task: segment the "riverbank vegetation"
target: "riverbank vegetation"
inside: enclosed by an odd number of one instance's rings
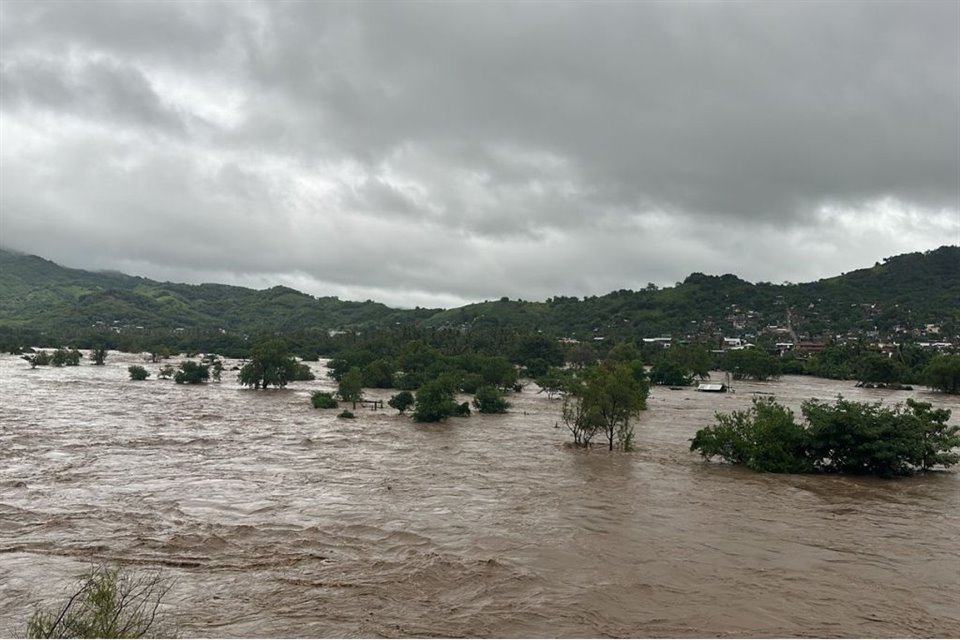
[[[888,407],[878,404],[853,402],[840,397],[833,404],[810,400],[802,404],[803,422],[797,422],[792,411],[771,399],[754,399],[750,409],[716,414],[716,424],[698,431],[691,442],[690,451],[699,451],[705,459],[718,458],[726,462],[743,465],[756,471],[782,473],[841,473],[887,477],[910,475],[919,470],[928,470],[938,466],[948,467],[960,462],[960,455],[954,451],[960,444],[960,427],[947,425],[951,411],[933,408],[931,404],[908,399],[905,406]]]

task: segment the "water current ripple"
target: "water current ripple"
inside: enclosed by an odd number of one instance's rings
[[[447,637],[702,636],[960,636],[960,472],[935,473],[896,482],[863,478],[763,475],[701,461],[688,451],[689,438],[717,412],[745,407],[754,392],[772,393],[795,410],[808,397],[901,402],[912,395],[952,409],[960,421],[960,401],[930,394],[856,389],[846,383],[788,377],[778,383],[737,385],[737,394],[718,395],[656,389],[637,427],[637,453],[584,452],[564,446],[568,433],[556,428],[560,404],[527,387],[506,416],[477,416],[440,425],[416,425],[388,410],[357,409],[358,420],[346,421],[309,406],[310,391],[333,386],[322,378],[278,392],[244,391],[231,379],[194,389],[155,379],[130,383],[125,369],[140,356],[111,353],[104,367],[30,368],[20,358],[0,355],[0,635],[17,635],[34,604],[56,602],[92,560],[115,561],[131,567],[161,568],[174,584],[167,601],[185,636]],[[378,400],[390,397],[388,391],[370,391]]]

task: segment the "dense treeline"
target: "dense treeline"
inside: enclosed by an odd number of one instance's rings
[[[359,369],[363,387],[415,389],[442,371],[455,375],[454,389],[471,394],[485,384],[507,389],[520,377],[535,379],[543,386],[556,390],[559,372],[550,370],[568,365],[573,368],[601,361],[609,352],[626,347],[637,350],[637,359],[651,367],[650,383],[680,387],[708,377],[711,370],[729,371],[733,379],[775,380],[785,373],[854,381],[866,386],[924,385],[949,393],[960,393],[960,355],[941,354],[908,342],[882,353],[864,341],[832,342],[819,352],[800,358],[789,352],[779,357],[760,347],[729,350],[719,353],[708,344],[676,344],[669,348],[637,341],[562,342],[539,333],[523,332],[504,327],[424,328],[408,324],[363,333],[310,330],[244,336],[199,330],[178,332],[150,331],[131,333],[89,329],[59,340],[54,364],[76,364],[79,348],[92,348],[102,359],[108,349],[151,354],[153,361],[181,353],[214,353],[233,358],[251,358],[257,345],[278,341],[288,355],[275,362],[265,378],[247,369],[243,382],[259,388],[296,379],[305,372],[290,356],[312,361],[322,356],[332,358],[331,368],[337,381],[351,368]],[[0,328],[0,349],[11,353],[30,345],[49,344],[50,335],[35,330]],[[51,354],[26,356],[35,366],[50,363]],[[520,369],[512,374],[510,365],[517,365]],[[63,354],[71,354],[69,361],[63,362]]]

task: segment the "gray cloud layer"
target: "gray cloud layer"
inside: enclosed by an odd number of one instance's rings
[[[505,295],[534,299],[672,282],[695,270],[776,281],[813,279],[868,264],[887,255],[960,242],[960,2],[603,3],[7,2],[0,5],[0,243],[85,268],[117,268],[156,278],[266,286],[282,282],[313,293],[377,299],[396,305],[448,305]]]

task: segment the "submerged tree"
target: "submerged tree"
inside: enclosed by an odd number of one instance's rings
[[[326,409],[331,408],[338,408],[338,403],[332,392],[322,391],[315,391],[311,396],[311,402],[314,408]]]
[[[100,346],[92,350],[91,356],[93,360],[93,365],[105,365],[105,360],[108,354],[108,350],[104,347]]]
[[[178,384],[200,384],[206,382],[210,376],[209,366],[193,361],[188,360],[182,362],[179,368],[174,375],[174,381]]]
[[[734,380],[753,379],[760,381],[779,378],[781,371],[781,366],[778,360],[758,347],[750,347],[742,349],[736,349],[728,351],[721,357],[721,369],[730,372]]]
[[[284,388],[289,381],[298,379],[300,365],[290,354],[286,345],[282,340],[276,339],[257,344],[251,350],[251,359],[241,369],[238,375],[238,380],[242,385],[265,390],[271,385],[280,388]]]
[[[170,589],[159,571],[138,575],[123,572],[119,568],[102,565],[93,568],[84,575],[74,592],[63,606],[51,610],[35,609],[28,622],[26,636],[30,638],[121,638],[172,637],[172,631],[159,625],[161,602]]]
[[[497,388],[491,385],[487,385],[479,388],[473,401],[473,406],[481,413],[506,413],[511,404],[504,398],[504,393]]]
[[[145,380],[149,377],[150,373],[142,366],[138,365],[132,365],[128,367],[128,372],[131,380],[140,381]]]
[[[362,370],[358,367],[352,368],[343,375],[338,385],[338,394],[341,400],[352,403],[352,406],[355,410],[357,402],[361,401],[363,396],[363,377]]]
[[[933,357],[923,371],[924,382],[931,388],[950,394],[960,394],[960,354],[950,355],[943,354]]]
[[[438,422],[463,411],[454,400],[455,386],[449,379],[439,378],[426,383],[417,391],[413,415],[413,419],[418,422]]]
[[[632,421],[646,405],[649,388],[643,376],[643,368],[637,361],[606,362],[587,370],[586,374],[568,387],[562,414],[564,423],[573,435],[575,444],[587,447],[598,432],[606,436],[609,451],[616,446],[626,451],[632,450],[634,433]]]
[[[698,431],[691,443],[691,450],[698,450],[707,459],[715,457],[759,471],[796,473],[813,471],[876,475],[883,477],[907,475],[936,466],[950,466],[960,462],[960,455],[953,451],[960,446],[960,427],[946,425],[950,415],[948,410],[934,409],[930,404],[908,399],[905,406],[885,407],[881,405],[848,401],[841,397],[833,404],[810,400],[802,404],[803,424],[795,423],[792,412],[770,399],[754,401],[750,409],[729,414],[717,413],[717,424]]]
[[[391,397],[388,401],[388,405],[397,410],[401,415],[409,408],[414,405],[415,401],[413,394],[409,391],[400,391],[399,393]]]

